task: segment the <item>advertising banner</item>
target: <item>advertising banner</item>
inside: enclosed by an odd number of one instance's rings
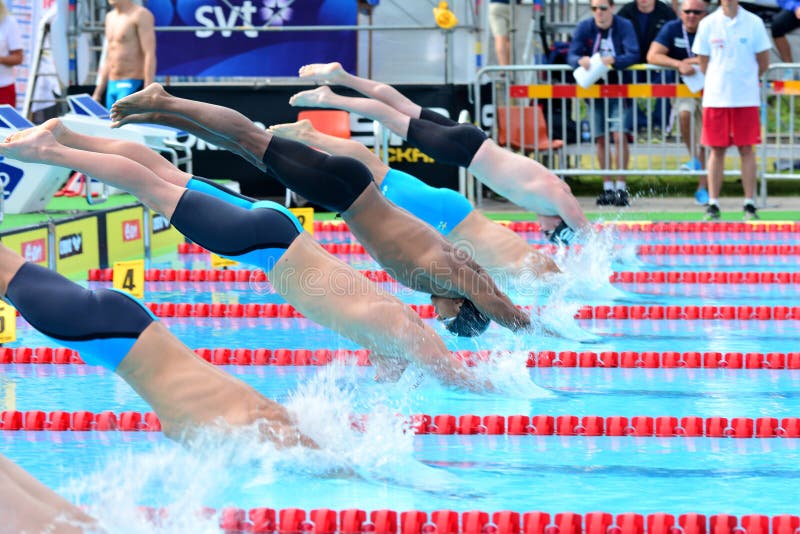
[[[357,0],[150,0],[145,6],[154,14],[156,27],[203,27],[208,29],[193,31],[157,31],[157,75],[276,77],[296,76],[300,66],[309,63],[340,61],[349,72],[356,68],[357,31],[256,31],[264,27],[284,28],[319,25],[332,26],[355,25],[357,21]],[[237,27],[242,29],[216,30],[220,27]]]
[[[48,235],[46,226],[32,230],[3,235],[2,242],[13,251],[21,255],[27,261],[46,267],[48,267],[48,250],[47,245]]]
[[[108,263],[112,264],[118,261],[143,257],[144,253],[143,222],[143,207],[134,207],[106,213],[106,240],[108,256]]]
[[[55,238],[56,270],[66,276],[75,275],[99,266],[98,225],[97,217],[91,216],[80,219],[56,225]]]
[[[157,213],[151,212],[151,222],[150,226],[151,238],[151,253],[154,254],[165,251],[174,252],[178,244],[186,240],[169,222],[165,217]]]

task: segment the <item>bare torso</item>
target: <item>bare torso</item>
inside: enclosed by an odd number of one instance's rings
[[[478,210],[474,210],[448,234],[448,239],[455,244],[469,247],[469,252],[478,264],[484,267],[495,279],[519,276],[524,269],[530,269],[537,276],[560,272],[556,264],[551,258],[532,248],[525,239],[509,229],[488,219]]]
[[[527,157],[514,153],[499,146],[490,139],[483,143],[474,157],[469,169],[477,178],[501,195],[511,199],[522,207],[537,214],[551,216],[558,215],[558,212],[549,200],[548,187],[562,187],[561,181],[542,165]]]
[[[410,288],[435,295],[457,298],[464,295],[435,283],[429,273],[453,267],[445,261],[453,249],[452,245],[435,230],[404,210],[399,209],[386,199],[376,185],[370,185],[341,216],[371,256],[382,265],[391,276]]]
[[[147,11],[143,7],[135,5],[125,12],[120,12],[116,9],[111,10],[106,16],[105,25],[105,33],[107,45],[105,64],[108,71],[108,80],[145,79],[145,56],[140,43],[139,26],[139,19],[146,14],[141,11]]]

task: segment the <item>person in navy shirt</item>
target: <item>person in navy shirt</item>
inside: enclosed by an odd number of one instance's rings
[[[675,69],[682,75],[691,75],[699,65],[699,58],[690,50],[701,19],[705,17],[708,11],[708,4],[703,0],[683,0],[680,12],[680,19],[667,22],[651,44],[647,53],[647,61],[652,64]],[[679,117],[680,134],[689,152],[691,159],[680,167],[684,170],[691,171],[703,170],[705,161],[705,152],[700,142],[702,130],[702,117],[701,108],[696,98],[675,98],[672,103]],[[707,179],[704,175],[699,177],[698,186],[695,197],[698,204],[704,205],[708,203]]]
[[[800,27],[800,0],[777,0],[777,4],[783,9],[771,19],[771,33],[778,53],[782,62],[789,63],[793,62],[791,47],[786,37],[786,34]]]
[[[632,24],[627,20],[613,14],[613,0],[591,0],[592,18],[581,21],[576,27],[568,54],[568,63],[575,68],[579,66],[588,68],[591,55],[599,53],[605,64],[614,69],[606,75],[608,83],[621,83],[620,71],[638,62],[640,55],[637,37]],[[592,134],[596,140],[598,158],[603,169],[624,169],[628,167],[630,157],[628,144],[630,132],[625,116],[629,111],[629,106],[625,106],[619,98],[589,100],[593,115]],[[629,202],[625,176],[618,176],[615,184],[612,176],[605,176],[603,192],[597,198],[597,205],[628,206]],[[610,145],[607,151],[607,122],[613,122],[615,130],[613,136],[616,149],[610,155]]]

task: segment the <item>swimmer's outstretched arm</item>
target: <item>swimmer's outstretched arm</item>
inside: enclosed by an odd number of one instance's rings
[[[453,266],[453,272],[438,272],[433,270],[434,278],[441,288],[455,287],[457,292],[472,301],[475,306],[488,317],[502,326],[516,332],[530,327],[530,317],[514,305],[510,298],[498,288],[488,273],[481,266],[469,259],[462,259],[462,263]]]
[[[3,525],[0,529],[4,532],[44,532],[60,534],[75,534],[87,532],[98,532],[95,520],[56,493],[4,456],[0,455],[0,515],[3,519]]]

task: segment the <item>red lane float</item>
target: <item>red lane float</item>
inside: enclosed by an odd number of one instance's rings
[[[526,361],[526,367],[637,368],[655,369],[660,368],[753,369],[789,370],[800,369],[800,352],[781,353],[777,352],[761,353],[722,352],[632,351],[559,351],[529,351]],[[267,365],[290,366],[324,365],[334,362],[364,366],[370,366],[369,350],[259,348],[255,349],[239,348],[197,348],[193,351],[200,357],[214,365]],[[36,347],[0,347],[0,364],[30,364],[83,365],[83,361],[76,351],[64,348]],[[507,351],[471,351],[461,350],[452,353],[454,357],[473,367],[478,362],[509,356]]]
[[[265,271],[258,269],[246,269],[224,270],[218,269],[146,269],[144,279],[148,282],[244,282],[249,283],[264,282],[268,281]],[[113,268],[89,269],[87,277],[88,281],[103,282],[113,282]],[[380,270],[361,270],[360,273],[367,278],[376,282],[394,282],[387,272]]]
[[[624,221],[606,225],[594,224],[597,229],[607,225],[621,232],[684,233],[707,232],[716,233],[720,232],[733,233],[793,233],[800,232],[800,222],[766,222],[757,224],[744,222],[726,222],[694,221],[672,222],[674,221],[655,222]],[[348,226],[342,221],[314,221],[314,232],[349,232]],[[540,231],[539,223],[532,221],[500,221],[499,223],[516,232],[536,232]]]
[[[716,244],[649,244],[637,245],[637,254],[644,256],[659,256],[670,255],[691,256],[695,255],[714,256],[791,256],[800,254],[800,245],[782,244],[751,244],[728,244],[724,245]],[[331,254],[348,255],[367,255],[366,251],[360,243],[321,243],[322,247]],[[209,252],[198,245],[182,243],[178,248],[179,254],[206,254]],[[548,253],[554,253],[558,248],[553,244],[531,243],[529,247]]]
[[[609,279],[611,283],[658,284],[800,284],[800,272],[733,272],[661,271],[613,272]],[[261,270],[240,269],[232,270],[206,269],[195,270],[187,269],[146,269],[145,274],[145,281],[153,282],[267,282],[266,274]],[[88,274],[88,281],[111,282],[113,278],[113,269],[89,269]],[[370,280],[381,283],[394,281],[385,270],[361,270],[360,273]]]
[[[642,305],[585,305],[578,310],[574,317],[579,319],[656,320],[800,320],[800,306],[756,306],[742,305],[738,306],[688,305],[684,306]],[[303,318],[304,316],[291,305],[287,303],[252,303],[244,305],[239,303],[189,303],[151,302],[145,304],[158,317],[179,317],[280,318]],[[429,304],[409,304],[424,319],[436,318],[435,307]],[[522,305],[521,309],[529,313],[540,313],[541,309]]]
[[[296,508],[254,508],[249,510],[230,507],[218,511],[210,508],[202,511],[203,515],[212,516],[218,514],[220,527],[225,534],[256,533],[293,533],[346,534],[372,533],[378,534],[651,534],[758,534],[794,534],[800,523],[800,516],[788,514],[772,516],[753,514],[734,516],[726,514],[706,515],[695,513],[676,514],[656,513],[645,515],[629,512],[616,515],[600,511],[581,514],[570,512],[552,513],[541,511],[520,512],[507,510],[491,512],[476,510],[459,512],[452,510],[413,510],[399,511],[387,509],[374,510],[352,509],[335,510],[324,508],[308,510]],[[154,521],[162,515],[158,509],[146,508],[144,512]]]
[[[783,284],[795,284],[800,283],[800,272],[730,272],[720,271],[716,272],[674,271],[640,271],[636,272],[615,272],[610,277],[610,282],[614,283],[655,284]]]
[[[723,417],[675,416],[627,416],[527,415],[489,415],[417,414],[408,417],[408,428],[416,434],[427,435],[538,435],[571,436],[696,437],[719,438],[800,438],[800,417],[781,418],[763,417],[755,418],[741,417],[727,418]],[[0,431],[161,431],[161,424],[155,414],[129,411],[118,413],[107,411],[96,413],[85,411],[50,411],[33,410],[25,411],[8,410],[0,412]]]

